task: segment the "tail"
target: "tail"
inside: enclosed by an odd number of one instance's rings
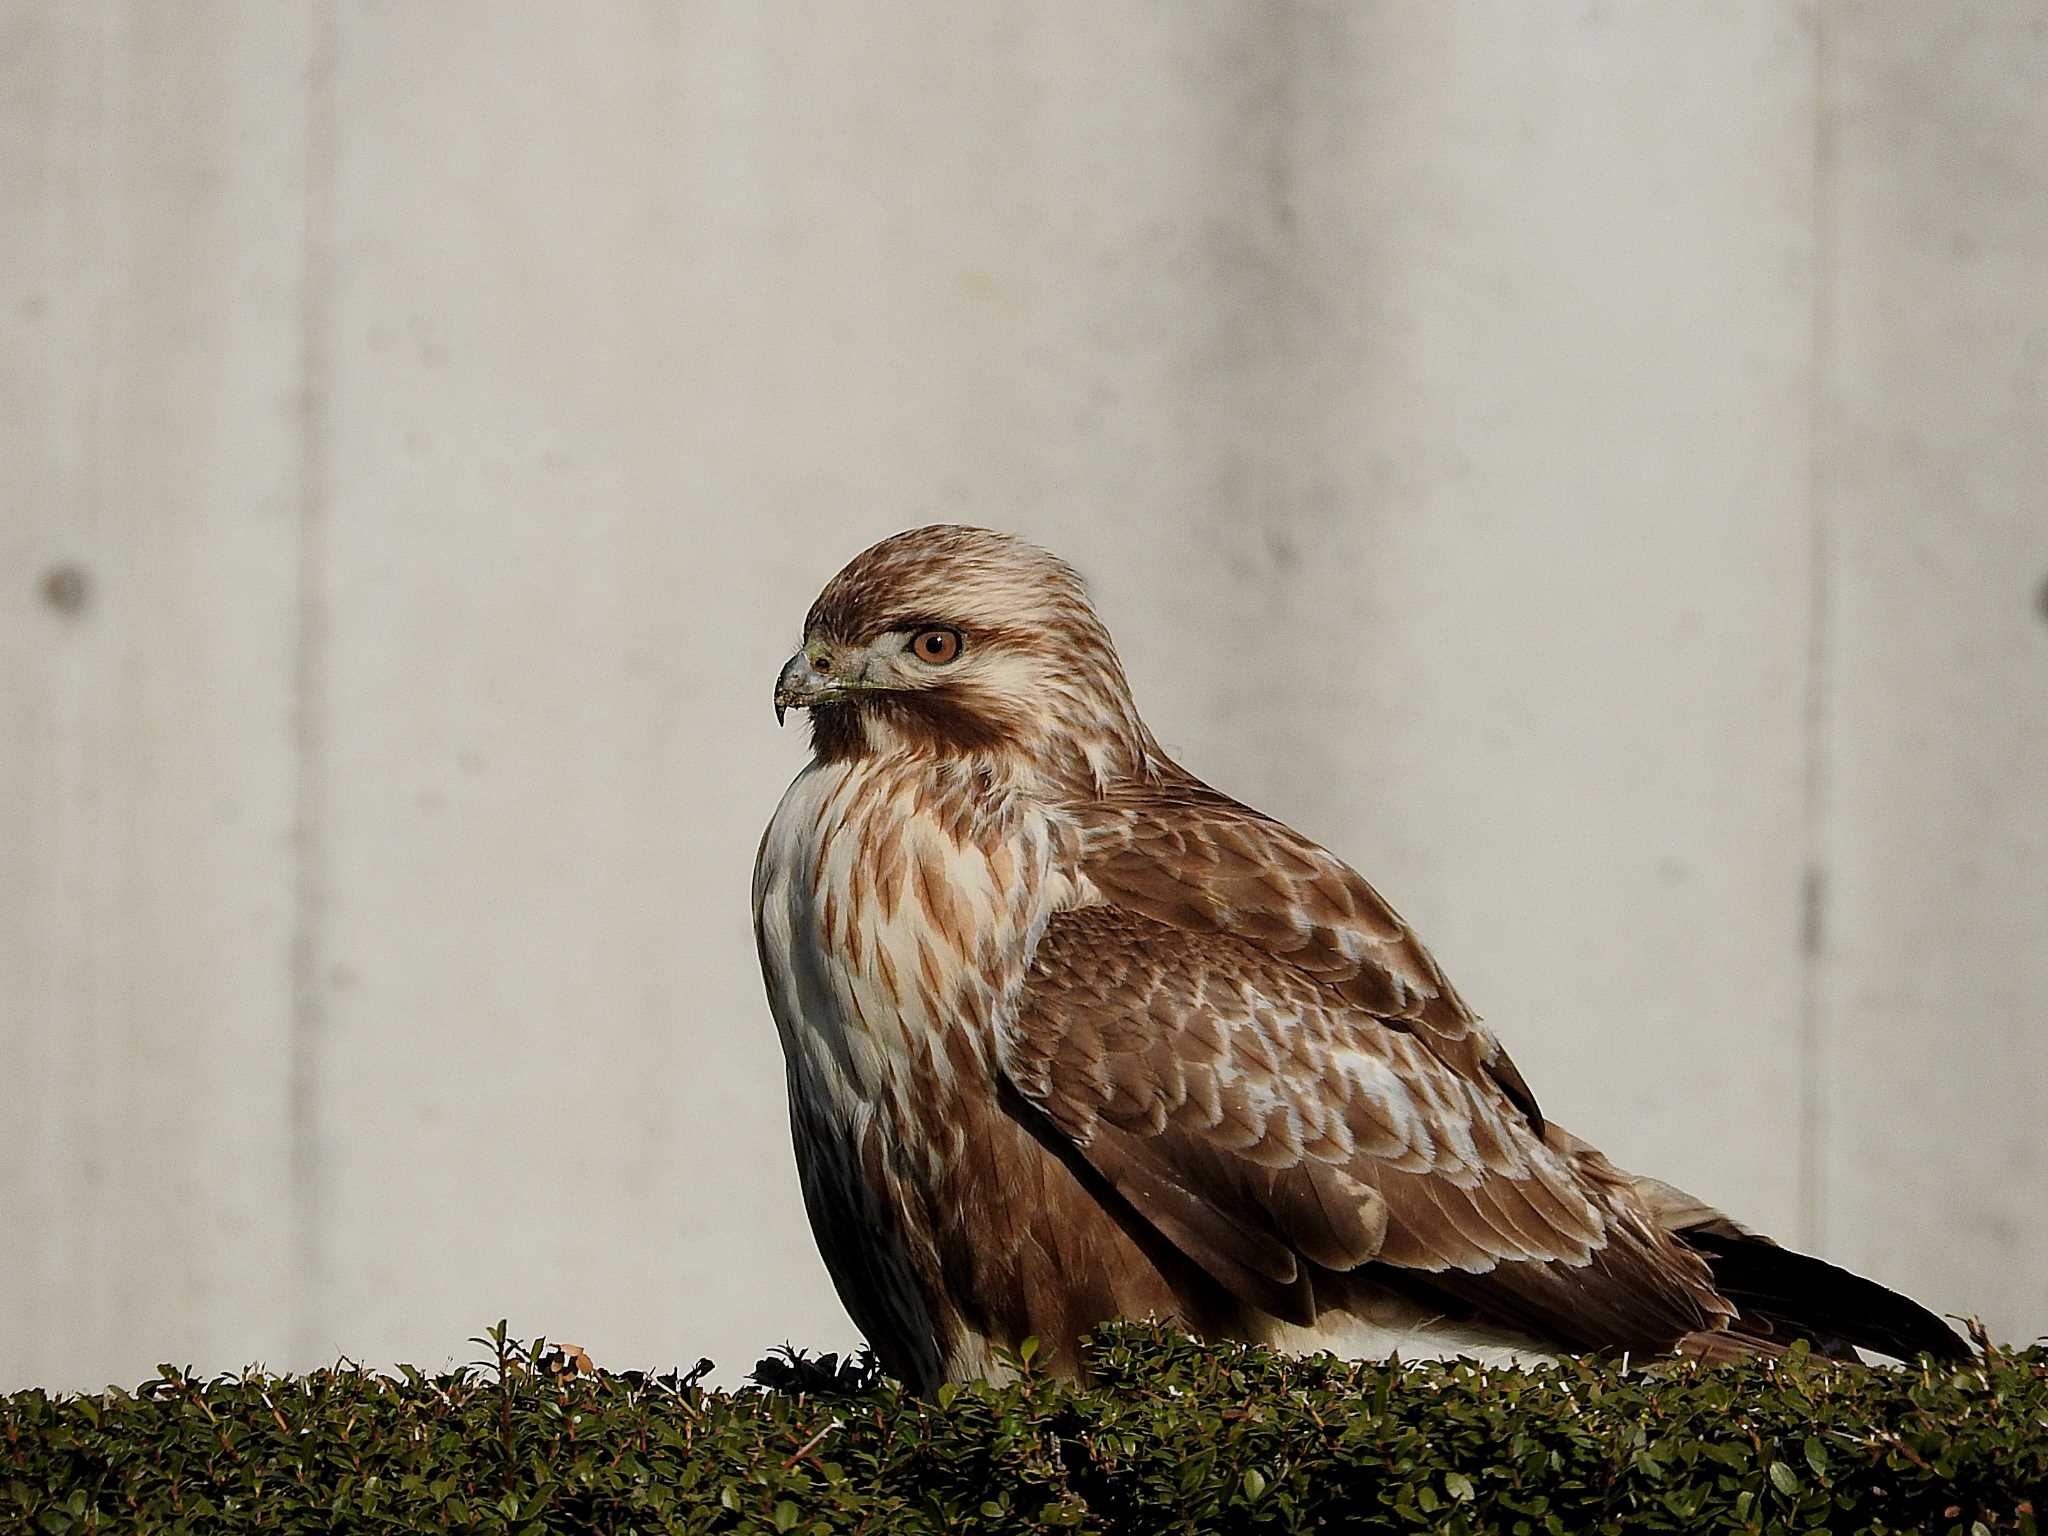
[[[1740,1310],[1732,1331],[1759,1335],[1773,1342],[1804,1338],[1819,1353],[1852,1360],[1855,1345],[1907,1361],[1922,1352],[1941,1360],[1971,1359],[1969,1347],[1937,1316],[1906,1297],[1830,1263],[1785,1248],[1743,1226],[1696,1197],[1659,1180],[1633,1174],[1634,1190],[1664,1229],[1706,1260],[1719,1292]]]
[[[1718,1224],[1675,1230],[1673,1235],[1707,1259],[1717,1289],[1738,1308],[1737,1330],[1767,1332],[1770,1337],[1807,1339],[1819,1352],[1850,1358],[1847,1346],[1857,1346],[1907,1361],[1923,1352],[1941,1361],[1971,1359],[1970,1347],[1939,1317],[1905,1296],[1832,1264]]]

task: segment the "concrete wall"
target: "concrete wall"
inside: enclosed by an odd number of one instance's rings
[[[1155,728],[1198,772],[1329,842],[1397,900],[1513,1050],[1552,1114],[1616,1155],[2013,1339],[2048,1329],[2048,1128],[2048,37],[2036,4],[922,5],[84,4],[0,7],[0,1386],[137,1381],[157,1362],[444,1361],[501,1314],[623,1364],[719,1358],[729,1379],[775,1342],[849,1342],[800,1212],[745,897],[755,841],[803,746],[771,725],[767,693],[816,587],[873,537],[941,517],[1018,528],[1090,574]]]

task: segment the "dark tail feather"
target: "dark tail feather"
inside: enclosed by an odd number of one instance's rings
[[[1763,1240],[1734,1232],[1695,1227],[1674,1233],[1708,1261],[1717,1289],[1746,1316],[1768,1322],[1779,1335],[1807,1338],[1831,1354],[1834,1343],[1851,1344],[1909,1361],[1922,1352],[1941,1360],[1971,1359],[1970,1347],[1941,1319],[1908,1298],[1832,1264]]]

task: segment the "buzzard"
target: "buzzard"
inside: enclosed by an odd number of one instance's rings
[[[887,1369],[917,1389],[991,1374],[1029,1337],[1056,1371],[1077,1371],[1079,1338],[1107,1318],[1163,1316],[1198,1335],[1362,1356],[1517,1358],[1583,1350],[1728,1356],[1779,1351],[1796,1338],[1829,1355],[1965,1352],[1948,1326],[1903,1296],[1764,1239],[1670,1186],[1629,1173],[1543,1115],[1527,1082],[1402,919],[1358,873],[1306,837],[1211,788],[1170,759],[1139,716],[1110,636],[1069,565],[1009,534],[948,524],[899,533],[860,554],[824,587],[775,686],[775,710],[808,709],[814,755],[787,790],[762,840],[752,887],[760,961],[781,1042],[802,1196],[837,1293]]]

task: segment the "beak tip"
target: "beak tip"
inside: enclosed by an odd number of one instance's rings
[[[787,706],[778,700],[775,705],[775,714],[778,727],[782,727],[785,723]]]

